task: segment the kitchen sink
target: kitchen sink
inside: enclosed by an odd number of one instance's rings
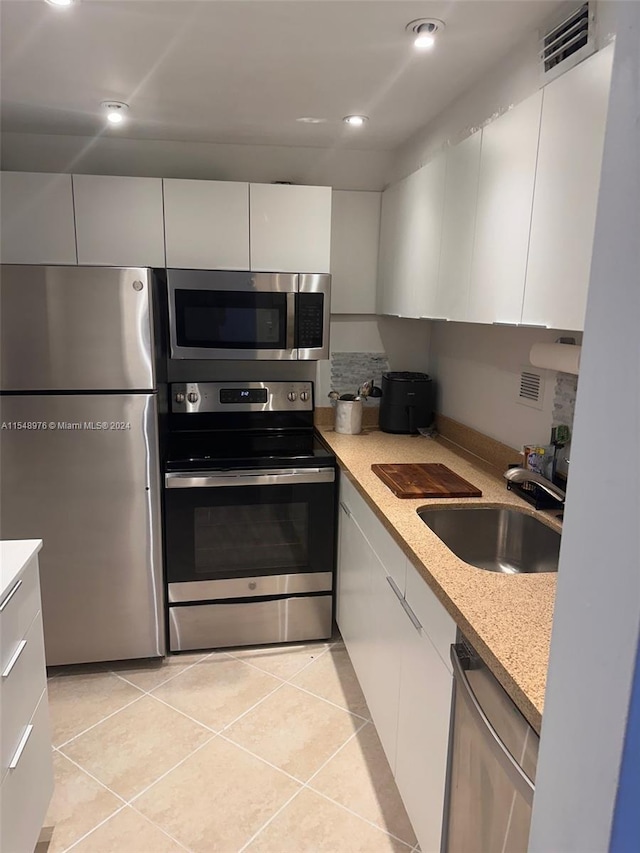
[[[432,509],[427,507],[417,511],[423,522],[462,560],[480,569],[508,574],[557,572],[561,535],[534,517],[514,509],[484,507]]]

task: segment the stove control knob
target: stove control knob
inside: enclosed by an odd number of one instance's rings
[[[183,392],[180,392],[176,393],[175,398],[176,403],[177,403],[181,404],[185,402],[185,395]]]
[[[301,401],[306,402],[310,399],[310,395],[308,391],[302,391],[300,395],[300,397]]]
[[[187,398],[190,403],[194,403],[198,402],[199,397],[197,393],[195,392],[190,392],[187,394]]]
[[[292,402],[295,402],[297,398],[297,393],[293,391],[289,391],[287,395],[288,400]]]

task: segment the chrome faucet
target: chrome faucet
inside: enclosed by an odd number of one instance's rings
[[[549,480],[537,473],[520,467],[507,469],[503,476],[508,482],[524,484],[529,483],[535,483],[547,493],[560,502],[559,503],[564,504],[566,493]]]

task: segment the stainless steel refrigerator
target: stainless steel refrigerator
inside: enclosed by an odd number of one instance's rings
[[[156,382],[154,351],[151,270],[138,268],[3,266],[0,274],[0,539],[43,538],[40,571],[47,665],[54,665],[159,656],[165,652],[162,598],[162,561]]]

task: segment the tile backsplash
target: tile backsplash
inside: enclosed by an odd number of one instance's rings
[[[331,388],[341,394],[346,393],[355,393],[360,385],[367,380],[373,380],[375,385],[381,386],[382,373],[389,370],[388,358],[384,352],[331,352]],[[379,400],[370,398],[369,403],[378,405]]]
[[[552,417],[552,426],[554,427],[562,425],[567,426],[573,431],[573,425],[578,379],[577,375],[558,372],[556,375],[556,381],[554,393]]]

